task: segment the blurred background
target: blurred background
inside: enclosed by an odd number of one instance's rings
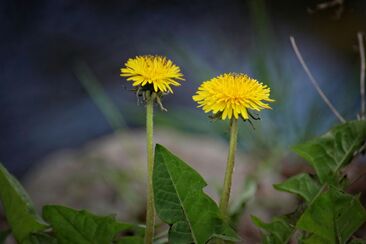
[[[172,95],[166,96],[163,102],[169,112],[156,111],[156,141],[166,145],[201,172],[212,186],[207,191],[215,198],[224,173],[228,133],[227,122],[211,122],[191,99],[200,83],[223,72],[243,72],[270,86],[274,100],[273,110],[261,112],[261,120],[253,122],[254,128],[248,123],[241,123],[234,203],[240,216],[248,198],[254,199],[247,207],[246,215],[255,214],[268,219],[274,214],[288,211],[296,200],[272,190],[272,184],[307,168],[299,158],[291,153],[291,146],[325,132],[339,122],[323,102],[309,82],[291,47],[289,36],[294,36],[306,62],[324,91],[341,114],[348,120],[353,120],[360,109],[359,81],[360,63],[357,34],[366,30],[366,2],[362,0],[276,0],[209,0],[122,0],[99,1],[93,0],[38,0],[34,1],[4,0],[0,2],[0,25],[2,32],[0,40],[0,104],[1,108],[0,131],[0,161],[24,183],[38,208],[44,203],[61,203],[102,213],[123,212],[118,217],[142,223],[144,216],[145,167],[144,124],[144,105],[137,106],[135,95],[130,91],[131,85],[119,76],[120,69],[129,58],[137,55],[156,54],[167,56],[181,68],[186,80]],[[258,240],[259,231],[250,229],[249,219],[240,217],[244,236],[254,243]],[[274,201],[279,194],[282,198]]]

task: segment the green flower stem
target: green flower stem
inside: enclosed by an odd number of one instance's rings
[[[232,177],[234,168],[235,158],[235,153],[237,145],[238,123],[238,119],[233,118],[231,119],[230,126],[230,140],[229,151],[228,155],[227,164],[224,181],[224,184],[221,196],[220,206],[220,210],[222,214],[225,219],[228,219],[228,206],[230,195],[232,181]]]
[[[153,186],[152,180],[153,170],[154,159],[153,150],[153,108],[154,102],[156,95],[153,91],[150,95],[150,92],[146,92],[146,126],[147,148],[147,164],[148,168],[147,189],[147,204],[146,221],[145,240],[145,244],[152,244],[154,235],[155,213],[154,203]]]

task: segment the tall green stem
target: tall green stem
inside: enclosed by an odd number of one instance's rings
[[[153,186],[152,179],[154,159],[153,152],[153,108],[154,102],[156,95],[155,93],[146,92],[146,126],[147,148],[147,164],[148,168],[147,189],[147,204],[146,221],[145,240],[145,244],[152,244],[154,235],[155,214],[154,203]]]
[[[233,117],[231,120],[230,125],[230,140],[229,151],[228,155],[227,164],[224,181],[224,184],[221,196],[220,206],[220,210],[224,218],[228,219],[228,206],[230,195],[232,181],[232,177],[234,168],[235,159],[235,155],[237,144],[238,124],[238,120]]]

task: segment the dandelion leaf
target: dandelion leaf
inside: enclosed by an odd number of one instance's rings
[[[264,230],[265,236],[263,240],[265,244],[279,244],[288,243],[288,242],[292,235],[294,230],[292,226],[289,223],[289,221],[286,216],[277,217],[273,219],[270,223],[266,223],[259,219],[258,217],[252,216],[252,220],[255,225],[260,228]]]
[[[51,224],[55,236],[59,244],[68,243],[78,244],[97,243],[111,243],[119,232],[129,230],[135,228],[135,226],[131,224],[122,223],[115,220],[114,216],[98,216],[84,210],[76,210],[62,206],[48,205],[43,208],[43,216],[45,220]]]
[[[353,157],[354,153],[358,151],[365,142],[366,138],[366,121],[352,121],[336,126],[324,135],[294,147],[294,151],[307,160],[315,170],[319,178],[321,183],[325,183],[337,185],[341,176],[339,172],[341,168],[349,164]]]
[[[306,202],[310,202],[317,194],[319,192],[320,188],[319,184],[307,174],[303,173],[302,174],[296,175],[279,184],[274,184],[274,187],[276,190],[283,191],[295,194],[303,198]]]
[[[301,216],[297,223],[298,228],[318,236],[317,239],[323,239],[329,243],[346,243],[352,235],[366,220],[366,212],[359,200],[359,197],[344,193],[337,188],[331,187],[328,191],[324,192],[317,197],[313,201]]]
[[[30,198],[21,185],[5,168],[1,163],[0,165],[0,199],[8,222],[11,228],[12,233],[16,240],[20,243],[24,242],[30,234],[42,231],[48,226],[36,213]]]
[[[169,242],[178,244],[181,243],[192,243],[201,244],[205,243],[211,239],[217,238],[229,241],[238,241],[239,239],[234,230],[224,221],[216,204],[202,189],[207,185],[203,178],[192,168],[161,145],[156,145],[155,152],[155,161],[153,175],[154,196],[157,213],[162,220],[170,225],[169,236]]]

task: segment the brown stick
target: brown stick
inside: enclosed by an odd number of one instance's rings
[[[311,14],[315,12],[324,10],[336,7],[338,7],[338,9],[336,11],[336,17],[339,18],[340,18],[343,12],[344,8],[344,1],[346,0],[330,0],[332,1],[328,1],[321,3],[317,4],[315,8],[314,9],[310,8],[308,8],[308,12]]]
[[[361,110],[360,117],[361,119],[365,119],[365,68],[365,54],[363,38],[363,34],[360,32],[357,33],[357,34],[359,46],[360,58],[360,85],[361,105]]]
[[[290,36],[290,40],[294,51],[296,55],[304,70],[309,78],[310,81],[317,91],[320,96],[326,104],[331,110],[338,119],[343,123],[347,122],[346,121],[340,114],[333,105],[321,89],[318,83],[310,71],[303,58],[296,44],[295,39],[293,36]]]

